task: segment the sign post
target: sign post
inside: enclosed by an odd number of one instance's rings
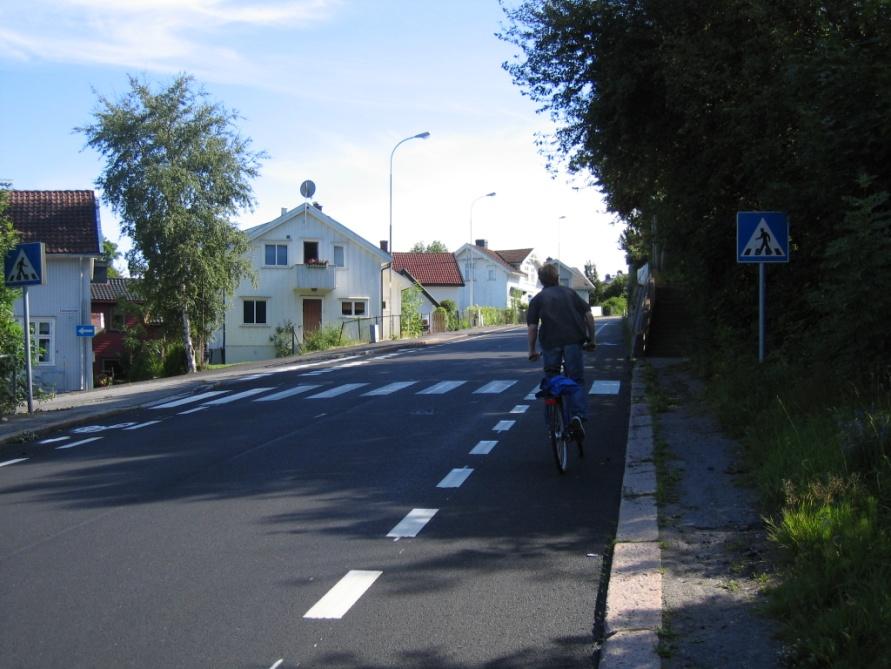
[[[763,362],[765,355],[765,324],[766,282],[765,263],[789,263],[789,229],[788,214],[781,212],[737,212],[737,262],[743,264],[757,263],[759,267],[758,307],[759,311],[759,334],[758,357],[759,363]]]
[[[45,266],[45,245],[41,242],[17,244],[6,256],[4,263],[4,282],[7,287],[21,287],[23,298],[24,338],[28,412],[33,413],[33,398],[30,323],[30,310],[28,290],[29,285],[46,285]]]

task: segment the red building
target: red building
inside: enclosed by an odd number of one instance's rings
[[[91,320],[96,329],[96,333],[93,339],[93,373],[97,385],[115,379],[121,379],[125,375],[124,352],[124,331],[126,326],[132,326],[139,323],[138,317],[126,314],[123,307],[125,302],[139,303],[139,299],[133,292],[135,279],[125,278],[107,278],[105,267],[97,263],[91,288]]]

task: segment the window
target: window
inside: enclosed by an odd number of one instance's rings
[[[341,303],[343,316],[364,316],[367,311],[367,300],[346,300]]]
[[[335,245],[334,247],[333,260],[334,266],[339,267],[344,267],[344,246]]]
[[[303,246],[303,257],[304,263],[308,263],[310,261],[319,261],[319,246],[318,242],[312,241],[304,241]]]
[[[37,360],[40,365],[54,365],[54,320],[49,320],[31,319],[30,324],[31,345],[37,352]]]
[[[491,281],[495,281],[496,279],[496,274],[494,269],[489,269],[488,272],[488,280]]]
[[[245,299],[243,303],[243,320],[244,324],[266,324],[266,312],[267,300],[257,300]]]
[[[287,257],[287,244],[267,244],[265,247],[265,265],[270,266],[287,266],[288,262]]]

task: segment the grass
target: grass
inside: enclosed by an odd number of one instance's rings
[[[760,492],[764,505],[768,534],[781,556],[777,574],[768,587],[770,612],[782,623],[783,637],[791,647],[793,665],[799,667],[887,667],[891,661],[891,637],[886,633],[891,623],[891,396],[876,391],[867,399],[852,386],[841,386],[824,370],[797,369],[778,360],[762,366],[728,356],[713,367],[709,390],[716,410],[726,428],[741,439],[745,447],[749,475]]]

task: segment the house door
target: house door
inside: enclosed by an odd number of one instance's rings
[[[316,331],[320,328],[322,319],[322,300],[318,299],[303,299],[303,326],[304,334]]]

